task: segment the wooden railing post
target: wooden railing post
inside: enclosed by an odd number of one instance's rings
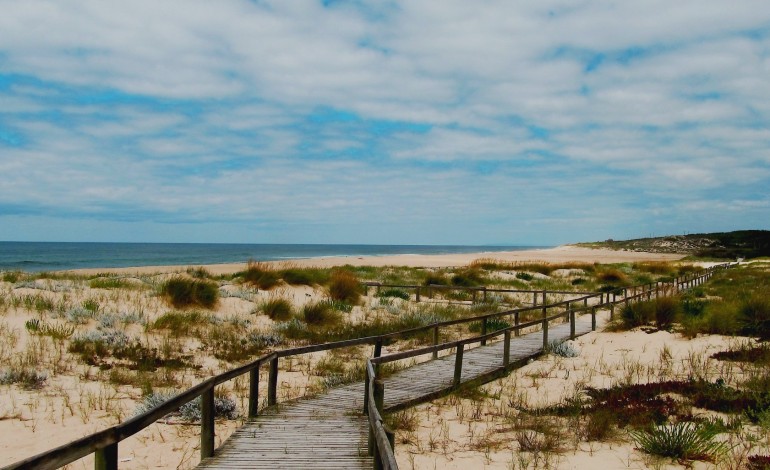
[[[533,292],[533,306],[537,306],[537,302],[538,292],[534,291],[536,292]]]
[[[596,308],[594,305],[591,309],[591,319],[592,331],[595,331],[596,329]]]
[[[214,424],[215,416],[215,408],[214,387],[213,384],[201,394],[201,433],[200,437],[201,443],[201,460],[213,456],[215,447],[215,428]]]
[[[487,334],[487,317],[484,317],[481,321],[481,335],[483,336]],[[486,345],[486,340],[484,339],[485,340],[481,340],[480,344],[483,346]]]
[[[435,346],[439,344],[439,328],[437,324],[433,329],[433,346]],[[438,351],[433,351],[432,356],[433,360],[438,358]]]
[[[456,352],[455,367],[454,372],[453,385],[456,387],[460,385],[461,379],[463,360],[464,344],[457,345]]]
[[[488,299],[487,294],[487,288],[485,285],[483,288],[483,301],[486,303]]]
[[[568,313],[570,324],[570,339],[574,340],[575,339],[576,329],[575,321],[576,317],[575,310],[570,307],[568,307],[569,309]]]
[[[278,357],[274,357],[270,362],[270,365],[268,383],[268,406],[274,406],[277,402],[277,394],[278,372]]]
[[[375,406],[382,417],[384,401],[384,384],[380,379],[375,379],[373,383],[373,395]],[[374,430],[370,427],[368,445],[369,455],[373,456],[375,467],[378,465],[381,459],[378,451],[374,434]]]
[[[548,346],[548,326],[547,313],[547,309],[545,306],[542,311],[543,311],[543,317],[542,321],[543,325],[542,327],[543,335],[543,351],[547,350]]]
[[[248,411],[248,418],[255,418],[258,414],[258,406],[259,384],[259,365],[258,365],[249,372],[249,388]]]
[[[421,294],[420,290],[420,286],[417,286],[416,289],[416,302],[420,303],[421,298],[420,294]]]
[[[542,305],[546,305],[547,304],[546,299],[547,294],[546,290],[543,290],[542,293]]]
[[[505,330],[504,334],[503,357],[503,367],[506,368],[509,366],[510,360],[510,352],[511,330]]]
[[[96,450],[94,454],[95,459],[94,462],[94,466],[95,470],[118,470],[118,443],[113,443],[103,448]]]
[[[520,324],[520,313],[519,311],[515,311],[514,314],[514,325],[517,326]],[[519,335],[520,337],[520,330],[518,329],[516,329],[514,334],[518,337]]]

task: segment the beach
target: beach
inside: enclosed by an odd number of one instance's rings
[[[166,315],[181,315],[156,294],[155,287],[178,272],[185,273],[191,266],[149,266],[130,268],[100,268],[68,271],[74,276],[12,281],[7,279],[1,284],[6,302],[0,324],[6,346],[1,352],[8,363],[31,356],[48,376],[41,389],[4,385],[0,389],[7,398],[0,405],[0,465],[4,465],[118,423],[133,415],[148,386],[157,391],[180,391],[236,364],[213,356],[211,332],[236,338],[275,333],[277,322],[266,314],[264,304],[278,297],[289,300],[297,318],[305,305],[329,298],[325,287],[282,284],[274,290],[257,289],[234,280],[219,281],[219,305],[201,315],[198,334],[164,329],[155,322]],[[505,252],[456,254],[328,257],[266,263],[277,267],[392,266],[426,268],[427,272],[462,267],[479,260],[510,263],[514,272],[516,263],[627,263],[677,261],[685,255],[646,253],[564,246],[554,248]],[[147,373],[127,369],[125,363],[109,357],[93,361],[67,349],[68,340],[55,339],[35,332],[27,324],[32,318],[51,326],[73,327],[74,338],[119,331],[149,348],[170,351],[168,356],[191,363],[195,367],[178,370],[163,368]],[[190,468],[198,462],[198,426],[172,422],[159,422],[120,444],[121,468]],[[364,347],[338,353],[313,353],[294,362],[281,363],[280,402],[323,391],[324,375],[331,367],[352,367],[372,352]],[[453,467],[467,461],[469,468],[481,468],[492,463],[505,469],[510,463],[510,451],[495,454],[490,461],[457,436],[458,445],[450,455],[430,451],[424,447],[437,423],[423,420],[416,432],[422,444],[397,446],[397,454],[403,468]],[[399,299],[382,299],[371,293],[344,316],[354,325],[377,319],[392,321],[412,309],[446,308],[473,309],[472,302],[440,300],[418,304]],[[623,348],[656,351],[668,346],[677,357],[685,357],[694,343],[666,335],[635,334],[635,347],[628,336],[595,331],[581,340],[580,348],[603,348],[621,344]],[[453,433],[462,434],[468,420],[456,419],[441,402],[418,409],[419,416],[434,416]],[[566,283],[585,274],[578,268],[556,270],[551,277],[532,272],[529,283],[548,282]],[[240,410],[245,409],[246,385],[243,378],[224,387],[222,391],[235,399]],[[247,262],[205,266],[211,277],[245,270]],[[217,445],[237,428],[238,420],[217,420]],[[95,274],[118,274],[119,288],[93,283]],[[556,399],[565,382],[553,379],[546,387]],[[517,278],[513,272],[489,273],[497,283]],[[575,379],[583,375],[579,370],[592,368],[577,362],[569,366]],[[88,456],[70,468],[90,468],[94,459]],[[390,352],[415,346],[410,341],[388,346]],[[730,339],[713,336],[718,348],[726,348]],[[607,452],[604,463],[618,459],[618,452]],[[544,388],[529,390],[532,397],[543,396]],[[259,377],[262,396],[267,384],[265,375]],[[520,302],[530,299],[526,296],[510,299]],[[627,444],[621,452],[634,452]],[[526,380],[527,368],[518,375]],[[49,301],[52,307],[37,307]],[[593,353],[582,358],[590,362]]]
[[[483,259],[495,260],[506,263],[527,262],[563,263],[571,262],[588,263],[614,263],[656,261],[677,261],[687,256],[682,254],[654,253],[585,248],[569,245],[564,245],[555,248],[497,252],[485,252],[454,254],[426,255],[414,255],[408,254],[380,256],[345,256],[299,259],[288,261],[270,261],[265,263],[275,265],[290,265],[298,267],[315,267],[324,268],[347,265],[356,266],[397,266],[437,268],[465,266],[476,260]],[[86,275],[92,275],[103,273],[135,274],[140,275],[158,273],[179,272],[188,269],[187,264],[173,266],[152,266],[117,268],[97,268],[70,270],[68,272]],[[240,263],[212,264],[202,266],[213,275],[222,275],[231,274],[246,269],[247,261]]]

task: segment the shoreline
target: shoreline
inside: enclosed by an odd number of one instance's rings
[[[347,265],[356,266],[400,266],[430,268],[441,268],[465,266],[479,259],[488,259],[503,262],[533,262],[556,263],[576,262],[595,263],[614,263],[652,261],[677,261],[688,255],[680,254],[622,251],[587,248],[568,245],[564,245],[552,248],[520,250],[516,251],[462,253],[452,254],[438,254],[434,255],[416,254],[349,256],[334,256],[311,258],[301,258],[279,261],[266,261],[262,263],[273,266],[291,266],[305,268],[327,268]],[[203,267],[214,275],[225,275],[245,270],[248,262],[235,263],[124,267],[120,268],[85,268],[57,271],[67,273],[93,275],[105,273],[112,274],[136,274],[140,275],[182,272],[189,268]]]

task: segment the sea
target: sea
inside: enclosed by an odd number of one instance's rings
[[[487,246],[459,245],[377,245],[355,244],[229,244],[207,243],[121,243],[99,242],[10,242],[0,242],[0,270],[33,272],[54,271],[87,268],[108,268],[177,265],[199,265],[256,261],[274,261],[335,256],[381,256],[401,254],[459,254],[463,253],[513,251],[550,247],[541,246]]]

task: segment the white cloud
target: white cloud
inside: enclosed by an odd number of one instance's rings
[[[435,234],[439,227],[468,242],[497,233],[518,234],[523,219],[544,227],[559,219],[589,226],[596,220],[596,233],[645,226],[634,221],[639,205],[672,216],[708,193],[723,193],[723,201],[748,201],[734,210],[754,216],[767,205],[751,203],[768,183],[770,100],[768,34],[745,34],[770,28],[770,12],[752,1],[614,2],[436,2],[418,0],[393,4],[337,4],[327,9],[318,1],[269,2],[184,0],[123,2],[30,0],[0,2],[0,63],[4,72],[21,78],[0,79],[0,127],[19,135],[24,144],[3,148],[0,169],[15,177],[0,184],[0,200],[31,211],[73,213],[122,217],[121,211],[150,220],[212,220],[236,224],[275,220],[290,228],[309,223],[331,238],[351,219],[371,226],[367,233]],[[307,122],[319,108],[354,112],[361,120]],[[662,198],[673,202],[671,209],[653,206]],[[697,208],[700,215],[716,213],[713,205]],[[421,131],[395,125],[402,123],[422,124]],[[383,121],[393,121],[394,130],[376,128]]]

